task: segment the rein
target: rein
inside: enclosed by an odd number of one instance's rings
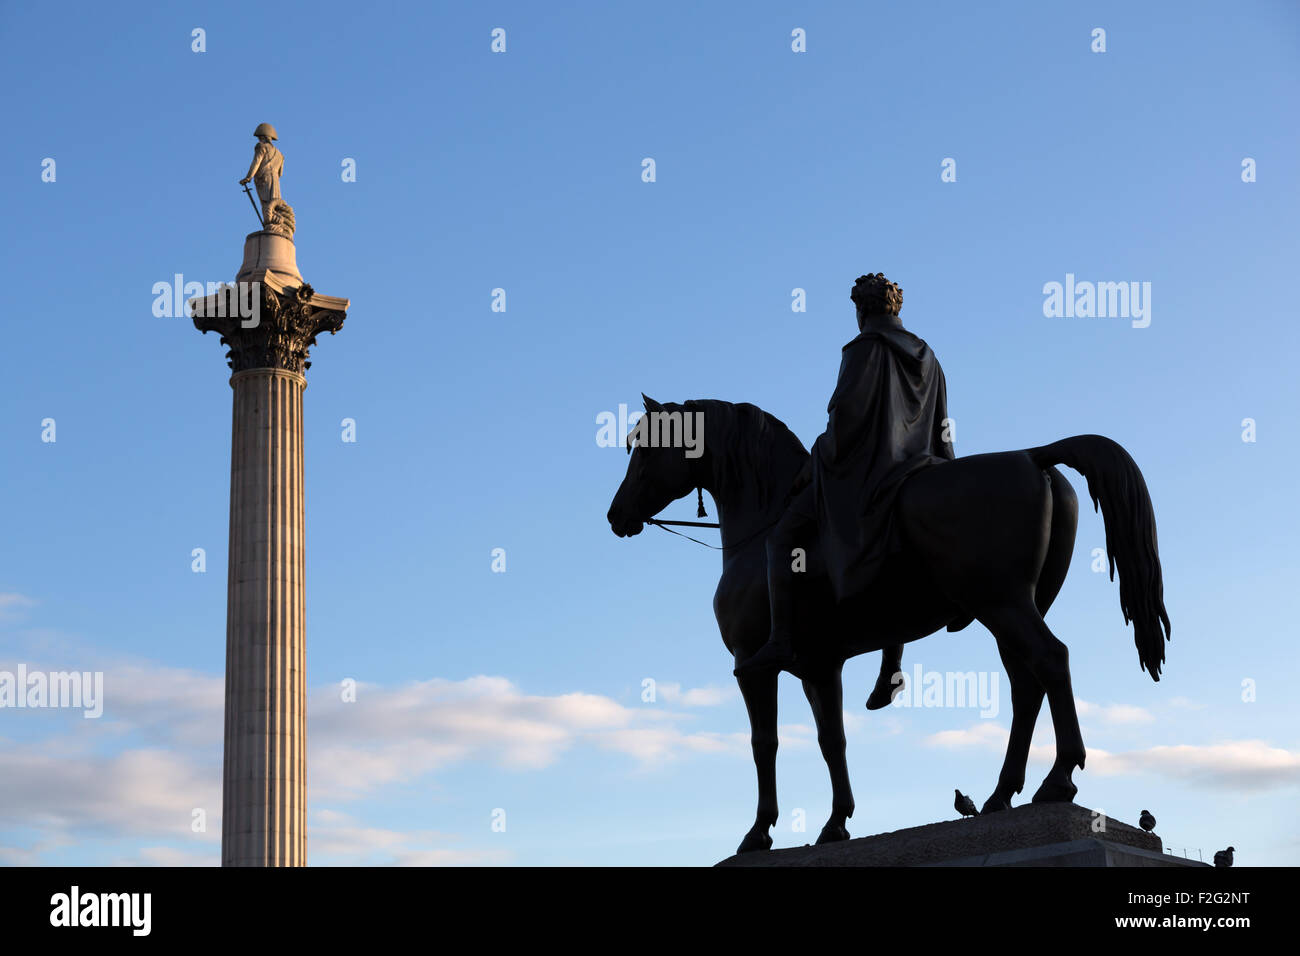
[[[694,542],[712,550],[731,551],[742,547],[773,527],[781,519],[779,517],[738,542],[725,546],[714,546],[684,533],[673,530],[672,526],[678,526],[720,529],[720,524],[712,522],[661,520],[654,518],[647,518],[644,523],[656,526],[668,532]],[[697,517],[706,517],[707,513],[705,509],[702,494],[702,487],[697,487]]]
[[[754,539],[774,526],[780,519],[775,520],[759,529],[739,542],[725,546],[714,546],[681,532],[673,530],[672,526],[679,526],[713,528],[720,528],[719,523],[683,521],[672,521],[647,518],[644,523],[658,527],[668,532],[685,538],[712,550],[729,551],[739,548],[749,543]]]

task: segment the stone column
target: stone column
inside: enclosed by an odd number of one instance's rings
[[[337,332],[343,323],[349,301],[316,294],[297,274],[291,240],[263,232],[250,235],[237,284],[190,303],[195,326],[202,331],[217,331],[228,350],[233,395],[223,789],[222,860],[224,866],[289,866],[306,864],[305,507],[303,488],[303,397],[308,350],[321,331]],[[268,245],[275,245],[275,264],[281,271],[268,268]]]
[[[226,698],[222,849],[224,865],[305,865],[306,856],[305,809],[305,668],[304,515],[302,438],[302,394],[306,384],[304,376],[278,368],[256,368],[235,373],[230,383],[234,392],[232,434],[227,629]]]

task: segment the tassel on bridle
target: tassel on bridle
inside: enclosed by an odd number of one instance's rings
[[[663,530],[704,546],[712,550],[729,551],[735,551],[747,545],[757,537],[769,530],[781,519],[778,518],[758,529],[740,541],[720,547],[711,545],[676,530],[668,525],[720,528],[718,523],[700,524],[687,521],[672,521],[649,518],[645,519],[645,523],[658,527]],[[702,486],[697,486],[697,517],[702,518],[707,516],[703,501]]]

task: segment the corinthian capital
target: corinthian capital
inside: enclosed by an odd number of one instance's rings
[[[228,345],[227,362],[234,373],[256,368],[274,368],[301,374],[311,365],[308,355],[319,334],[326,332],[333,334],[341,330],[350,300],[317,294],[309,284],[291,285],[281,281],[271,272],[257,278],[225,286],[213,294],[189,303],[193,323],[201,332],[217,331],[222,345]]]

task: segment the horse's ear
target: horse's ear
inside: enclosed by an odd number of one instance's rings
[[[651,412],[662,411],[663,407],[660,403],[654,400],[642,393],[643,402],[646,411]]]
[[[640,413],[633,412],[632,415],[636,415],[637,421],[629,429],[625,439],[626,450],[629,455],[632,453],[634,447],[634,439],[637,435],[638,430],[636,426],[639,422],[641,417]],[[643,399],[647,400],[643,393]]]

